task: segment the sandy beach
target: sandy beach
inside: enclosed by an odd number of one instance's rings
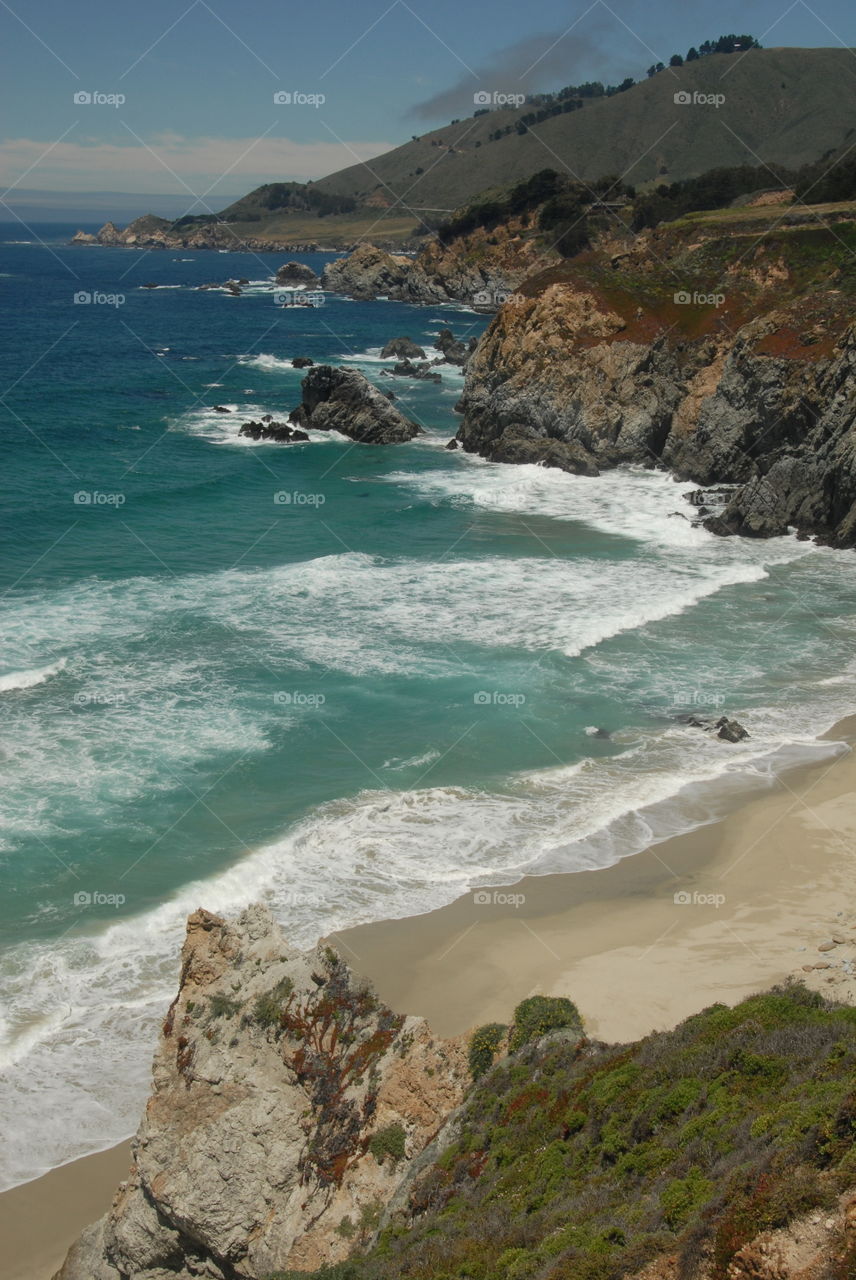
[[[671,1025],[717,1000],[729,1003],[794,975],[830,996],[852,1002],[856,996],[856,879],[852,876],[856,843],[856,754],[852,750],[820,765],[793,770],[715,824],[662,843],[605,870],[524,879],[511,887],[468,894],[448,907],[417,917],[362,926],[332,936],[352,965],[373,980],[381,996],[396,1009],[425,1015],[439,1034],[452,1035],[489,1020],[508,1021],[517,1001],[534,992],[569,995],[578,1003],[590,1034],[609,1041],[628,1040]],[[4,1241],[4,1274],[11,1280],[49,1280],[77,1232],[107,1209],[116,1184],[128,1169],[128,1149],[127,1144],[79,1161],[0,1196],[0,1233]],[[856,717],[840,723],[826,737],[835,742],[856,743]]]

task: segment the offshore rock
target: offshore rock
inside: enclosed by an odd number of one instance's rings
[[[335,430],[358,442],[368,444],[389,444],[406,442],[423,433],[421,428],[398,411],[385,395],[356,370],[317,364],[311,368],[301,383],[302,403],[291,416],[292,422],[324,431]]]

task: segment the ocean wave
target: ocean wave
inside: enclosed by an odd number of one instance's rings
[[[156,1027],[174,991],[177,957],[186,915],[198,906],[231,913],[256,900],[266,901],[282,922],[292,945],[308,946],[322,934],[375,919],[414,915],[440,907],[472,888],[513,882],[523,875],[603,867],[671,835],[714,820],[721,813],[723,797],[773,783],[777,755],[780,764],[831,757],[842,749],[841,744],[807,744],[800,755],[769,740],[731,748],[689,729],[673,729],[648,740],[642,762],[637,747],[609,761],[585,759],[574,765],[512,777],[496,792],[444,785],[401,792],[375,791],[328,803],[279,839],[207,879],[187,885],[161,906],[88,937],[67,937],[55,945],[27,944],[4,957],[5,1023],[0,1030],[0,1115],[7,1137],[0,1165],[0,1188],[36,1175],[55,1165],[123,1139],[134,1129],[148,1086],[148,1061]]]
[[[66,665],[66,659],[62,659],[52,664],[44,667],[10,672],[0,676],[0,693],[27,689],[42,684],[52,676],[63,670]]]

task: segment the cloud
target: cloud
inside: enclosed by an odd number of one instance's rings
[[[0,141],[0,192],[19,184],[32,188],[88,192],[108,188],[118,191],[188,195],[189,205],[195,196],[204,196],[206,203],[216,199],[219,191],[228,193],[273,181],[315,179],[362,161],[368,161],[396,145],[389,141],[351,142],[346,146],[335,142],[296,142],[286,138],[243,138],[189,137],[169,132],[148,138],[144,142],[106,143],[94,138],[56,144],[22,137]]]
[[[619,18],[617,10],[632,7],[614,0],[610,8],[595,4],[580,21],[564,31],[530,36],[498,52],[491,62],[462,75],[453,85],[409,107],[408,117],[434,121],[472,114],[474,93],[479,90],[507,93],[531,93],[553,90],[581,80],[620,80],[630,74],[638,76],[641,67],[657,59],[627,21]]]

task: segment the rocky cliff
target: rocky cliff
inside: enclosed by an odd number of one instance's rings
[[[360,299],[383,297],[411,303],[433,303],[453,300],[493,310],[530,274],[543,263],[543,248],[535,238],[523,236],[520,220],[516,219],[491,230],[480,228],[447,244],[433,239],[427,242],[416,256],[389,253],[371,244],[360,245],[346,257],[327,265],[323,277],[323,288]]]
[[[257,906],[230,923],[201,910],[189,918],[178,994],[165,1019],[154,1062],[153,1091],[133,1146],[133,1165],[105,1217],[86,1232],[70,1251],[58,1280],[189,1280],[200,1275],[222,1280],[261,1277],[281,1268],[308,1270],[345,1256],[361,1238],[368,1239],[414,1158],[423,1151],[463,1097],[467,1058],[461,1043],[437,1040],[423,1020],[391,1012],[328,947],[301,954],[290,949],[267,911]]]
[[[833,209],[791,220],[755,210],[693,216],[622,243],[609,243],[528,277],[495,317],[469,364],[461,404],[464,420],[457,437],[464,448],[498,461],[537,462],[584,474],[625,463],[671,468],[677,477],[703,486],[732,485],[724,510],[710,522],[717,532],[766,536],[785,532],[789,525],[839,547],[856,545],[856,327],[852,323],[856,278],[856,222]]]

